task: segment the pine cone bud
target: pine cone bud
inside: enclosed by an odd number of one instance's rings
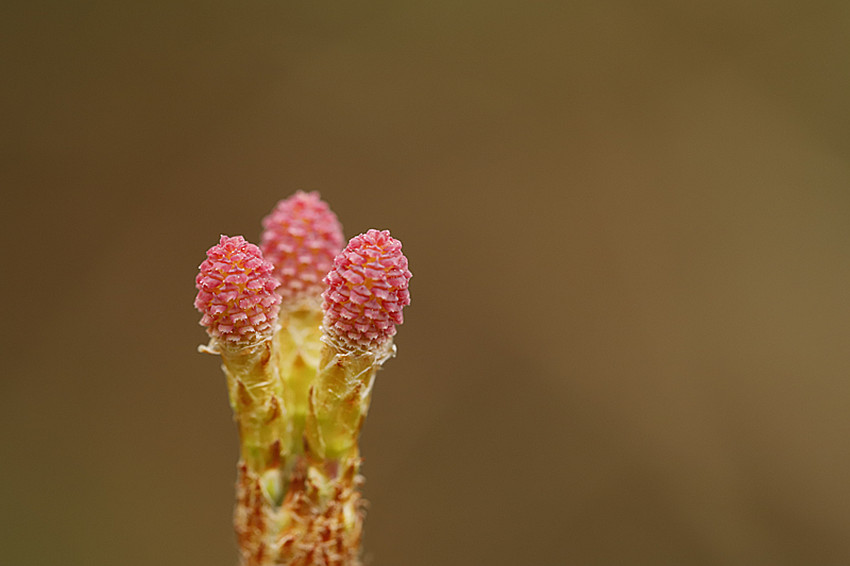
[[[233,345],[250,344],[271,335],[277,316],[281,299],[274,291],[280,283],[272,276],[273,265],[264,260],[261,251],[256,245],[249,243],[241,236],[230,237],[222,235],[219,243],[208,250],[206,259],[200,266],[200,272],[196,278],[197,295],[194,305],[203,315],[200,324],[204,326],[211,337]]]
[[[277,290],[285,305],[294,305],[302,299],[319,296],[325,287],[321,281],[331,267],[335,256],[343,248],[342,228],[336,216],[319,196],[318,192],[306,193],[299,191],[294,195],[279,202],[271,213],[262,220],[264,229],[261,239],[261,247],[265,258],[274,265],[274,274],[282,284]]]
[[[325,331],[352,348],[374,350],[385,344],[396,332],[396,326],[403,322],[402,308],[410,303],[408,282],[412,275],[408,268],[408,261],[401,251],[402,243],[391,237],[389,231],[371,230],[352,239],[344,250],[335,257],[333,267],[324,279],[329,288],[323,293],[324,326]]]

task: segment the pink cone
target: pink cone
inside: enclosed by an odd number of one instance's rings
[[[352,239],[344,250],[335,257],[333,267],[324,279],[329,288],[323,293],[324,329],[352,347],[366,349],[379,348],[396,333],[396,326],[403,322],[402,309],[411,302],[407,284],[412,275],[408,268],[408,259],[403,255],[401,242],[391,237],[389,231],[371,230]]]
[[[261,239],[261,247],[265,258],[275,266],[274,274],[282,284],[277,290],[286,305],[294,305],[301,299],[319,296],[325,288],[322,279],[331,268],[334,256],[343,248],[342,228],[336,216],[319,196],[318,192],[306,193],[299,191],[294,195],[279,202],[274,209],[262,222],[264,229]]]
[[[281,298],[274,292],[279,283],[273,275],[273,265],[264,259],[260,249],[255,245],[248,242],[241,236],[230,237],[222,235],[219,243],[208,250],[206,259],[200,266],[200,272],[196,278],[197,295],[194,305],[203,315],[201,322],[211,337],[233,344],[249,344],[271,335],[278,314]]]

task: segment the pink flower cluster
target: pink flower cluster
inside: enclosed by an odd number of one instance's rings
[[[261,240],[261,247],[265,258],[275,266],[274,274],[282,284],[276,291],[282,296],[283,304],[293,306],[301,299],[318,295],[325,289],[322,280],[332,266],[334,257],[342,249],[344,240],[341,226],[336,216],[320,198],[317,192],[306,193],[299,191],[292,196],[279,202],[274,209],[263,221],[264,229]]]
[[[272,274],[273,265],[263,259],[262,253],[256,245],[246,242],[242,236],[229,237],[222,235],[219,243],[208,250],[206,259],[200,266],[200,271],[196,278],[197,295],[194,306],[203,313],[201,322],[211,337],[233,344],[248,344],[271,334],[278,314],[281,298],[275,291],[279,283]]]
[[[401,242],[391,237],[389,231],[379,231],[373,229],[352,239],[344,250],[335,258],[333,267],[324,279],[329,288],[323,293],[324,324],[325,330],[354,348],[373,349],[381,346],[396,333],[396,325],[403,323],[402,308],[410,303],[408,282],[412,275],[408,268],[408,259],[402,254]]]

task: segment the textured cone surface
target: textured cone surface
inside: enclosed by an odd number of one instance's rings
[[[316,192],[306,193],[300,191],[291,197],[279,202],[274,209],[263,221],[264,229],[261,240],[261,247],[265,258],[275,266],[275,275],[282,284],[277,290],[286,305],[293,305],[305,298],[318,297],[325,287],[322,280],[332,265],[334,257],[342,248],[344,242],[341,226],[336,216]]]
[[[325,330],[351,347],[370,350],[374,350],[387,342],[396,332],[396,325],[403,323],[402,308],[410,303],[408,284],[411,274],[408,268],[408,261],[402,252],[401,242],[391,237],[389,231],[379,231],[373,229],[352,239],[343,251],[335,257],[333,267],[325,278],[328,288],[323,295],[324,324]]]
[[[229,237],[222,235],[219,243],[208,250],[206,259],[200,266],[200,271],[196,278],[196,286],[199,291],[195,301],[195,307],[204,314],[200,323],[205,326],[210,336],[231,343],[249,343],[271,333],[279,310],[280,298],[274,291],[279,284],[272,274],[273,266],[264,260],[258,247],[245,241],[242,236]]]

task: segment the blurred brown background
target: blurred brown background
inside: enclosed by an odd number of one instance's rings
[[[399,354],[381,373],[363,439],[369,510],[365,546],[371,565],[850,564],[850,103],[850,3],[809,1],[453,2],[15,2],[2,7],[2,64],[3,379],[0,385],[0,563],[20,565],[235,565],[231,525],[236,438],[217,359],[194,352],[206,338],[193,305],[195,269],[221,233],[258,239],[261,216],[296,189],[320,189],[352,236],[371,227],[388,228],[403,242],[413,270],[412,303],[398,337]]]

